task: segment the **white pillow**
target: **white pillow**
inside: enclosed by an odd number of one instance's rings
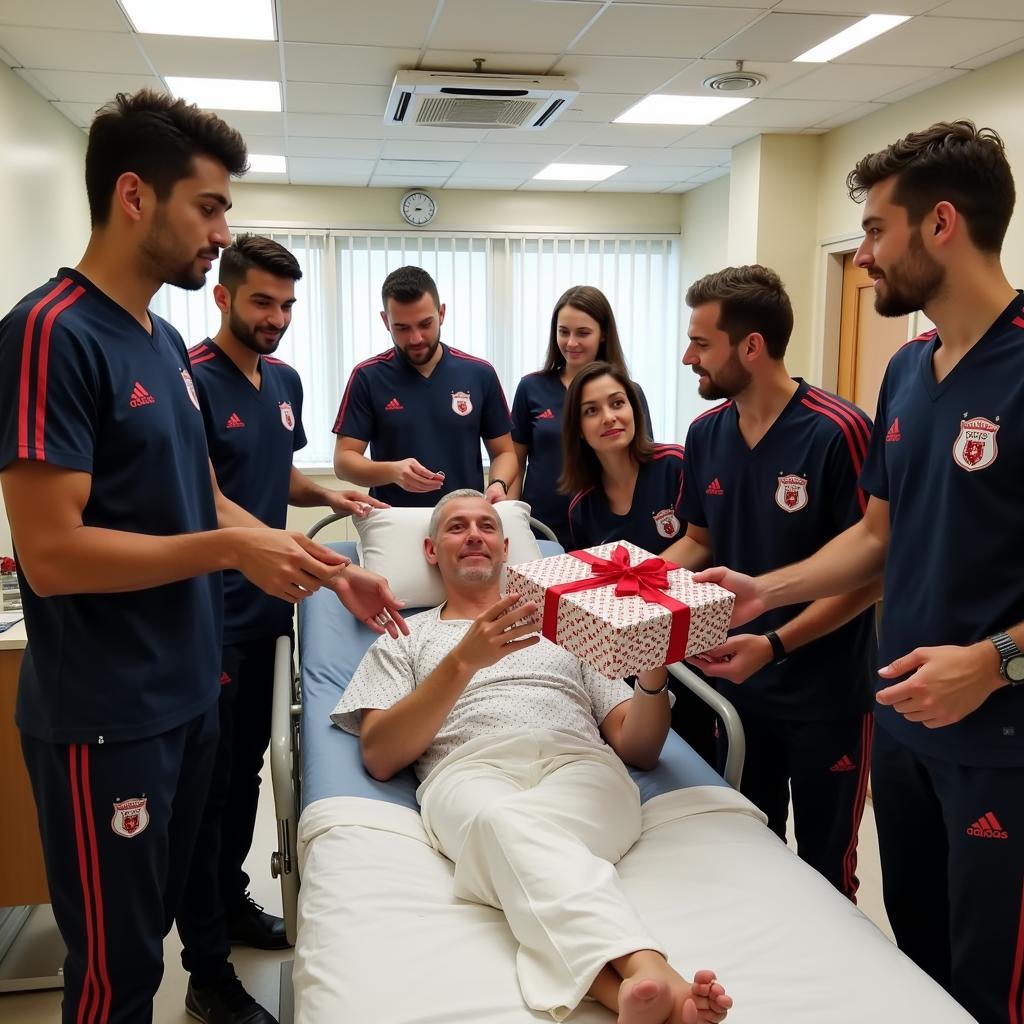
[[[372,509],[364,519],[352,518],[359,535],[358,550],[360,563],[368,569],[387,577],[393,592],[410,608],[438,606],[445,601],[445,590],[437,567],[427,564],[422,544],[428,532],[432,508],[394,508]],[[514,564],[539,559],[542,555],[529,525],[530,506],[522,501],[508,500],[494,504],[509,543],[508,562]]]

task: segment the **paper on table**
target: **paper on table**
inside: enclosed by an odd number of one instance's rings
[[[0,633],[4,632],[23,618],[23,613],[18,610],[13,612],[0,612]]]

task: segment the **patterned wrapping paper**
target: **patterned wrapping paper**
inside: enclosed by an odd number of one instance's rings
[[[686,612],[675,612],[636,595],[616,596],[616,580],[606,583],[600,580],[597,587],[563,594],[558,598],[553,640],[610,679],[665,665],[668,659],[674,614],[681,629],[685,626]],[[685,657],[697,655],[726,641],[735,596],[717,585],[693,583],[693,573],[679,567],[668,570],[665,596],[688,607],[689,627],[685,642]],[[542,617],[547,593],[551,586],[595,578],[591,565],[569,553],[506,567],[508,591],[520,594],[523,602],[535,602]],[[655,556],[625,541],[585,549],[582,553],[609,562],[616,558],[636,568]]]

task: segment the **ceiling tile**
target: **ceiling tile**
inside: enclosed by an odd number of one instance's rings
[[[529,179],[520,186],[518,191],[565,192],[586,192],[595,184],[591,182],[581,182],[537,180]]]
[[[674,184],[662,190],[660,194],[684,193],[698,188],[702,183],[692,181]]]
[[[397,70],[415,66],[418,55],[418,49],[307,43],[286,43],[284,47],[286,75],[291,79],[298,81],[391,86]]]
[[[570,123],[579,121],[599,123],[605,123],[611,121],[632,106],[642,98],[642,94],[588,93],[581,93],[572,102],[571,106],[562,116],[562,120]]]
[[[729,161],[731,157],[731,150],[724,148],[713,148],[690,146],[688,138],[670,148],[665,152],[673,154],[674,160],[678,163],[684,163],[689,165],[716,166]]]
[[[660,182],[659,189],[673,182],[679,181],[690,180],[705,172],[708,169],[697,166],[631,166],[614,175],[609,181],[636,182]]]
[[[1024,36],[1024,21],[979,20],[923,17],[916,18],[836,59],[841,63],[880,64],[893,64],[902,65],[914,63],[937,67],[951,67],[994,48]]]
[[[485,62],[482,69],[484,74],[517,74],[544,75],[558,57],[558,52],[532,53],[509,53],[493,52],[480,47],[468,50],[458,50],[436,49],[432,47],[426,51],[418,66],[419,70],[470,72],[475,74],[476,68],[472,58],[483,58]],[[545,48],[549,41],[543,40]]]
[[[597,126],[585,136],[585,140],[588,145],[611,146],[632,146],[662,148],[678,141],[689,132],[686,126],[652,126],[632,124],[610,124]]]
[[[193,37],[146,34],[136,37],[158,74],[165,76],[215,77],[263,80],[276,80],[280,78],[280,65],[277,46],[274,42],[250,40],[212,39]]]
[[[760,16],[762,11],[730,8],[617,5],[604,9],[601,16],[572,49],[572,53],[614,56],[655,56],[675,58],[702,56]]]
[[[375,0],[371,3],[325,3],[321,0],[290,0],[282,6],[283,35],[286,42],[310,42],[397,47],[419,48],[423,45],[436,8],[436,3],[422,0]]]
[[[383,118],[389,92],[388,87],[376,86],[350,85],[288,81],[286,85],[288,108],[290,112],[322,114],[376,116]]]
[[[855,23],[858,19],[852,16],[812,14],[772,13],[710,52],[707,56],[730,60],[788,62],[797,56]]]
[[[672,180],[666,180],[658,182],[652,181],[632,181],[622,180],[618,175],[607,181],[597,183],[588,191],[606,193],[645,193],[656,194],[676,183]]]
[[[409,175],[405,174],[397,175],[387,175],[375,174],[371,179],[370,184],[375,187],[401,187],[405,188],[416,187],[443,187],[447,180],[447,176]]]
[[[123,75],[88,72],[60,71],[35,69],[30,74],[41,83],[55,99],[73,102],[90,103],[98,106],[112,99],[120,92],[132,93],[144,88],[154,89],[162,92],[164,87],[160,79],[149,75]]]
[[[518,0],[514,4],[503,0],[446,0],[429,40],[431,49],[468,50],[479,46],[482,37],[500,42],[500,50],[507,51],[559,53],[566,49],[593,16],[601,10],[601,4],[586,2],[555,4],[534,0]]]
[[[288,154],[293,157],[324,159],[375,160],[380,156],[383,140],[372,139],[338,138],[314,138],[291,135],[287,142]]]
[[[286,155],[285,142],[282,136],[252,134],[244,137],[249,154],[282,155]]]
[[[587,92],[649,93],[656,90],[684,69],[691,60],[685,58],[679,59],[657,58],[588,56],[576,53],[571,53],[564,56],[553,69],[553,73],[567,76],[577,81],[581,90]]]
[[[255,172],[251,171],[245,175],[244,180],[247,184],[258,184],[262,183],[275,184],[289,184],[289,176],[287,172],[282,173]]]
[[[96,113],[97,105],[92,103],[57,102],[52,105],[73,123],[84,128],[88,128]]]
[[[15,27],[0,25],[0,46],[14,57],[18,65],[31,68],[120,73],[127,74],[148,74],[150,70],[129,33],[122,33]]]
[[[928,12],[932,16],[1003,19],[1015,19],[1024,20],[1024,5],[1018,0],[948,0],[950,1]]]
[[[689,164],[688,155],[676,148],[630,147],[607,147],[583,145],[574,147],[564,158],[567,162],[584,163],[624,164],[668,168]],[[726,154],[710,161],[702,160],[697,162],[698,168],[728,160],[730,155],[728,151],[717,151]],[[665,173],[666,180],[676,178],[675,173]]]
[[[814,127],[818,129],[825,129],[830,130],[863,118],[886,108],[886,104],[866,102],[850,107],[839,114],[821,121]]]
[[[384,125],[384,138],[403,141],[448,142],[482,141],[489,131],[482,129],[448,128]],[[518,132],[513,130],[512,134],[516,136],[534,134],[530,132]]]
[[[691,181],[699,183],[706,183],[728,175],[730,171],[729,167],[718,167],[714,168],[710,168],[706,171],[694,176]]]
[[[118,5],[110,0],[4,0],[2,13],[0,18],[5,25],[12,25],[121,32],[131,32],[131,26]]]
[[[839,114],[854,104],[847,100],[831,101],[768,99],[759,99],[721,118],[719,124],[747,125],[767,130],[787,130],[807,128],[817,124],[825,119]]]
[[[890,93],[877,97],[877,102],[888,103],[894,103],[923,91],[937,86],[966,74],[966,71],[957,69],[941,69],[939,70],[931,70],[929,76],[910,85],[896,90]]]
[[[915,83],[927,80],[933,73],[932,69],[918,67],[850,65],[836,64],[806,65],[802,67],[812,69],[798,80],[771,92],[771,98],[869,101]]]
[[[714,124],[697,128],[676,143],[674,147],[687,148],[691,147],[731,149],[758,134],[756,129],[746,126],[723,126],[719,121]]]
[[[1018,52],[1022,49],[1022,40],[1017,40],[976,56],[968,60],[959,62],[959,67],[969,69],[977,69],[995,61]]]
[[[459,165],[457,161],[410,160],[380,159],[377,164],[376,174],[415,177],[419,176],[437,178],[446,178],[452,174]]]
[[[694,62],[659,91],[666,94],[681,95],[711,95],[732,97],[754,97],[769,94],[775,89],[807,73],[807,66],[790,62],[744,61],[744,70],[763,74],[767,80],[763,85],[739,92],[710,92],[702,83],[709,76],[736,71],[736,61],[703,59]]]
[[[320,138],[349,137],[365,139],[383,139],[385,135],[385,127],[382,116],[314,114],[310,113],[297,114],[289,112],[288,117],[289,134],[303,137]]]
[[[244,135],[254,134],[259,135],[284,136],[284,114],[277,112],[265,112],[225,110],[216,109],[212,111]]]
[[[482,142],[475,147],[470,155],[470,160],[485,162],[527,163],[540,161],[545,165],[559,158],[567,149],[567,145],[541,145],[533,144],[531,135],[531,142],[517,143],[513,142],[503,143]]]
[[[322,160],[291,157],[288,162],[290,179],[295,184],[352,185],[366,186],[375,163],[371,160]]]
[[[783,0],[773,9],[782,12],[812,12],[862,16],[882,12],[889,14],[915,16],[930,10],[939,0],[865,0]]]
[[[523,180],[531,178],[545,167],[551,161],[523,163],[487,162],[474,160],[464,162],[452,176],[453,181],[462,178],[506,180]]]
[[[451,189],[474,190],[496,190],[507,191],[516,187],[517,183],[514,179],[465,179],[452,176],[443,186],[445,190]]]
[[[582,141],[594,130],[602,125],[578,122],[574,123],[559,120],[542,131],[518,132],[506,130],[492,130],[485,133],[484,139],[487,143],[508,144],[517,139],[524,138],[528,144],[561,145],[570,145]]]
[[[441,160],[460,161],[465,159],[475,147],[476,143],[472,141],[460,142],[449,142],[441,141],[435,142],[409,141],[390,139],[385,142],[380,156],[385,159],[412,160]]]

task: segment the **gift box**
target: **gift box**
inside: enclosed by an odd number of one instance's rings
[[[727,636],[735,595],[715,584],[695,584],[692,573],[626,542],[618,542],[506,567],[508,591],[520,594],[523,602],[535,602],[543,621],[543,634],[609,678],[620,678],[696,655],[723,643]]]

